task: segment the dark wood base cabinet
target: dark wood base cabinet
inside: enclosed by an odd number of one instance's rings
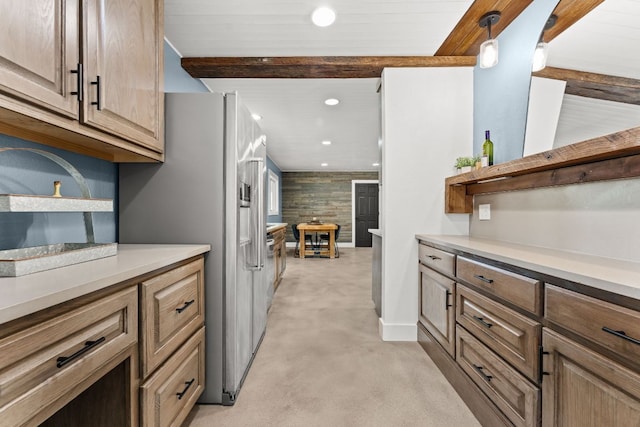
[[[509,265],[457,249],[443,257],[443,247],[430,248],[428,242],[420,240],[418,342],[423,347],[483,426],[553,427],[558,426],[640,426],[640,301],[626,298],[623,303],[617,295],[585,286],[575,287],[563,280]]]
[[[626,368],[587,348],[572,341],[553,331],[545,329],[543,333],[544,362],[543,401],[543,426],[640,426],[640,374]]]
[[[506,417],[497,407],[470,378],[455,361],[423,326],[424,325],[418,324],[418,342],[438,367],[445,377],[464,401],[480,423],[484,426],[498,427],[512,425]]]

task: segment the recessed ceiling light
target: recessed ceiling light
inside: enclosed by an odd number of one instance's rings
[[[322,163],[321,166],[323,167],[327,167],[328,165],[328,163]]]
[[[262,116],[258,114],[253,113],[252,116],[254,120],[258,121],[262,119]]]
[[[336,17],[335,12],[331,9],[327,7],[319,7],[313,11],[312,16],[312,20],[315,25],[321,27],[325,27],[330,25],[334,22]]]
[[[340,101],[338,99],[332,98],[330,98],[325,100],[325,104],[329,106],[333,106],[337,105]]]
[[[380,163],[376,163],[378,162],[374,163],[371,165],[375,167],[380,166]]]
[[[322,141],[322,144],[325,145],[331,145],[332,143],[333,142],[329,140],[326,140]]]

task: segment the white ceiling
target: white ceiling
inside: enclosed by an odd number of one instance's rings
[[[165,0],[165,36],[182,57],[232,56],[237,57],[264,56],[433,55],[472,3],[472,0],[331,0],[330,4],[337,12],[336,24],[327,28],[314,27],[310,21],[310,13],[323,2],[313,0]],[[378,170],[372,164],[378,160],[379,108],[378,79],[203,79],[204,83],[213,91],[237,91],[251,111],[263,116],[260,125],[267,135],[269,155],[283,171],[313,171]],[[640,0],[607,0],[589,14],[551,42],[548,64],[552,66],[640,79],[640,54],[630,56],[640,45]],[[328,96],[342,100],[338,106],[328,107],[323,102]],[[322,146],[321,141],[327,139],[333,142],[331,146]]]

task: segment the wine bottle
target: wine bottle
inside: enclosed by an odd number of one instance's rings
[[[484,155],[482,156],[487,158],[487,165],[490,166],[494,164],[493,149],[493,143],[490,138],[490,131],[486,129],[485,134],[485,140],[482,147],[483,154]]]

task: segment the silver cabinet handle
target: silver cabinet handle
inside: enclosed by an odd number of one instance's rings
[[[251,226],[251,232],[250,236],[251,240],[252,252],[251,258],[249,264],[249,268],[253,270],[261,270],[264,266],[264,249],[262,243],[266,237],[264,213],[264,183],[262,177],[264,165],[264,159],[256,158],[248,160],[251,165],[251,195],[250,200],[251,216],[250,220]]]

